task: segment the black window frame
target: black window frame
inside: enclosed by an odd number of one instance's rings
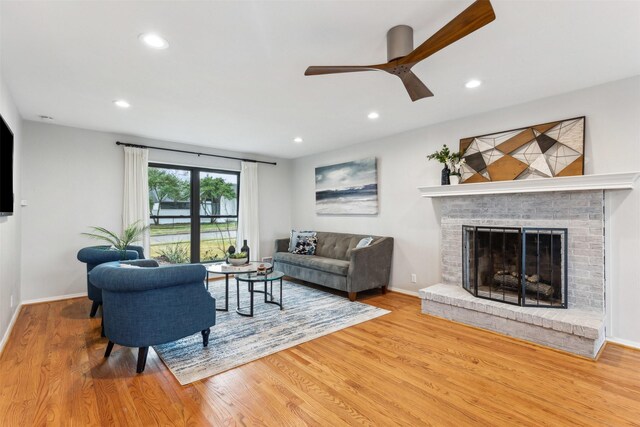
[[[204,168],[197,166],[189,166],[150,162],[147,167],[152,168],[182,170],[190,172],[190,215],[150,215],[149,219],[189,219],[191,224],[190,243],[190,264],[203,263],[200,259],[200,245],[201,219],[223,218],[235,218],[237,225],[239,218],[240,192],[240,183],[241,175],[240,171],[234,171],[219,169]],[[233,175],[237,176],[236,205],[236,215],[200,215],[200,172]],[[217,261],[203,261],[208,264],[223,262],[223,260]]]

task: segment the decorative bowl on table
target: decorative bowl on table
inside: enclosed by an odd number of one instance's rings
[[[248,263],[248,258],[246,253],[240,253],[230,254],[227,259],[228,263],[234,266],[240,266],[244,265]]]

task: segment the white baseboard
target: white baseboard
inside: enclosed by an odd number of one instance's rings
[[[629,347],[635,348],[640,350],[640,343],[638,342],[633,341],[614,337],[608,337],[607,336],[606,341],[610,342],[615,343]]]
[[[398,288],[388,288],[389,291],[400,293],[416,297],[420,298],[418,292],[415,291],[411,291]]]
[[[19,314],[21,310],[22,306],[20,303],[16,308],[12,317],[9,323],[6,331],[0,342],[0,355],[1,355],[7,342],[16,321]]]
[[[23,305],[27,305],[40,303],[56,301],[61,300],[82,297],[87,297],[87,292],[71,294],[49,297],[41,298],[38,299],[26,300],[21,303]]]

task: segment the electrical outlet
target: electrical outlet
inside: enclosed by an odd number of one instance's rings
[[[417,283],[417,275],[414,273],[412,273],[411,276],[411,282],[413,283]]]

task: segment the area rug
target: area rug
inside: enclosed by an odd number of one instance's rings
[[[229,312],[217,312],[216,325],[212,327],[208,347],[203,348],[201,333],[196,334],[171,343],[155,346],[154,349],[182,386],[209,377],[288,348],[389,313],[389,311],[358,302],[350,302],[347,298],[309,287],[285,281],[283,285],[284,310],[280,310],[278,306],[264,303],[264,295],[255,294],[254,317],[243,317],[236,313],[236,290],[235,281],[230,279]],[[210,292],[217,300],[218,307],[224,307],[224,281],[210,282]],[[240,284],[241,306],[248,308],[249,300],[246,284]],[[274,296],[279,297],[274,284]]]

